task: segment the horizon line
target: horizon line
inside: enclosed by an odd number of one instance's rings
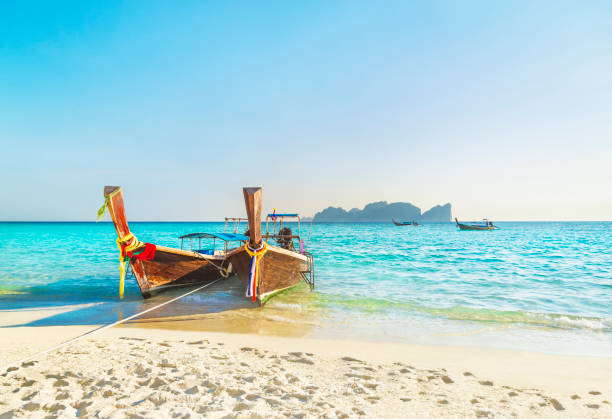
[[[105,221],[87,220],[0,220],[0,223],[97,223],[113,223],[112,221],[104,220]],[[130,220],[128,223],[224,223],[226,220]],[[489,221],[500,222],[583,222],[612,222],[612,219],[608,220],[523,220],[503,220],[498,219]],[[385,223],[388,221],[311,221],[318,224],[331,223],[340,223],[345,224],[362,223]],[[451,220],[447,221],[418,221],[424,223],[450,223],[454,224],[455,220]],[[482,219],[467,219],[461,219],[468,222],[482,221]],[[307,221],[304,219],[308,218],[307,222],[311,222],[310,217],[305,217],[300,221]],[[392,223],[391,219],[389,219],[388,223]],[[298,222],[296,221],[286,221],[289,222]],[[266,221],[262,220],[263,224]]]

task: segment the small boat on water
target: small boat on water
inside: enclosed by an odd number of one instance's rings
[[[460,230],[481,230],[479,231],[493,230],[497,228],[498,227],[494,226],[492,222],[487,219],[485,219],[480,223],[472,223],[470,224],[460,223],[456,217],[455,218],[456,223]]]
[[[249,228],[246,234],[250,239],[242,247],[229,251],[227,257],[240,278],[247,286],[246,295],[262,305],[274,295],[294,287],[303,280],[309,284],[312,290],[314,286],[314,260],[311,254],[305,250],[305,246],[301,237],[300,216],[295,213],[278,213],[274,212],[266,216],[266,234],[262,235],[261,222],[262,188],[243,188]],[[295,220],[297,224],[297,235],[292,231],[290,227],[285,225],[286,220]],[[269,223],[273,223],[273,230],[270,234]]]
[[[120,186],[106,186],[104,190],[105,202],[98,212],[98,218],[102,218],[107,208],[118,236],[117,243],[120,255],[120,295],[122,299],[126,273],[130,267],[144,298],[150,297],[152,292],[179,286],[209,283],[236,273],[247,286],[246,295],[262,305],[275,294],[293,287],[303,280],[314,288],[314,260],[311,254],[305,250],[305,245],[301,238],[300,219],[298,214],[268,214],[265,237],[261,233],[261,188],[243,188],[248,218],[225,218],[225,232],[221,233],[196,232],[180,236],[180,248],[173,248],[139,241],[130,230],[126,219],[122,191]],[[282,225],[285,219],[296,219],[298,231],[295,236],[290,227]],[[248,232],[240,235],[238,231],[242,220],[248,220]],[[269,221],[273,222],[274,230],[270,234],[268,230]],[[202,241],[213,244],[208,247],[202,247]],[[232,223],[232,232],[228,232],[228,223]],[[277,221],[280,228],[276,232]],[[217,249],[218,242],[221,248]]]
[[[392,218],[392,222],[397,226],[420,226],[420,224],[418,222],[414,221],[398,222],[393,219]]]

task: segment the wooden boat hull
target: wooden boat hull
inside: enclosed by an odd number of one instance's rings
[[[489,225],[486,226],[470,225],[460,223],[456,217],[455,219],[456,225],[458,226],[460,230],[471,231],[487,231],[494,230],[496,227],[486,220]]]
[[[156,246],[155,258],[148,260],[140,260],[133,258],[130,262],[133,271],[144,297],[148,297],[153,292],[173,287],[211,283],[222,276],[218,267],[222,266],[227,269],[227,273],[231,273],[231,267],[223,258],[207,257],[194,252],[160,246]],[[135,269],[139,265],[140,269]]]
[[[391,221],[393,221],[393,225],[394,224],[399,227],[417,227],[421,225],[415,221],[414,221],[399,223],[392,218]]]
[[[308,259],[305,255],[278,247],[270,245],[268,245],[268,251],[259,262],[259,267],[257,297],[258,302],[263,305],[272,296],[282,291],[287,290],[295,286],[301,282],[303,278],[302,273],[308,271]],[[243,283],[248,284],[251,258],[243,247],[241,247],[229,253],[228,258],[233,268]]]
[[[406,223],[398,222],[393,219],[392,220],[393,224],[396,226],[401,226],[416,227],[421,225],[415,222]]]
[[[485,226],[471,225],[463,224],[459,222],[457,218],[455,218],[456,225],[458,226],[460,230],[471,231],[487,231],[494,230],[496,227],[490,223],[490,225]]]
[[[480,231],[484,231],[493,230],[496,228],[491,226],[485,227],[473,226],[462,224],[458,224],[459,229],[462,230]]]
[[[201,254],[196,252],[162,246],[156,246],[155,254],[153,259],[144,260],[132,257],[129,262],[144,298],[150,297],[152,292],[172,287],[196,284],[204,284],[214,281],[222,276],[220,267],[226,268],[225,274],[227,275],[231,269],[225,261],[225,257]],[[104,193],[107,202],[108,210],[119,238],[131,237],[131,233],[126,219],[122,192],[119,186],[105,186]],[[138,240],[134,237],[129,240]]]

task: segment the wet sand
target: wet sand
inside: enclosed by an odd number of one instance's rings
[[[220,333],[206,329],[213,324],[235,332],[245,332],[245,322],[232,322],[236,314],[199,319],[153,319],[110,328],[28,362],[6,367],[20,359],[91,330],[93,326],[0,327],[0,389],[0,417],[96,416],[101,417],[348,417],[420,417],[428,415],[440,417],[612,417],[612,358],[565,356],[474,348],[290,337],[300,335],[299,331],[287,337],[264,335],[271,325],[266,323],[254,324],[251,333]],[[4,326],[17,319],[4,315]],[[28,319],[36,318],[36,311],[27,311]],[[37,314],[43,317],[50,313],[46,310]]]

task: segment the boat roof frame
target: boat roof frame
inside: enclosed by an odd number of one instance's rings
[[[248,237],[244,235],[235,233],[226,233],[228,232],[220,233],[214,233],[198,232],[196,233],[192,233],[184,235],[178,238],[182,240],[187,239],[200,239],[204,238],[211,239],[218,239],[222,240],[226,242],[241,241],[248,241]]]
[[[298,220],[300,219],[300,215],[297,213],[269,213],[266,217],[274,220],[276,218],[297,218]]]

